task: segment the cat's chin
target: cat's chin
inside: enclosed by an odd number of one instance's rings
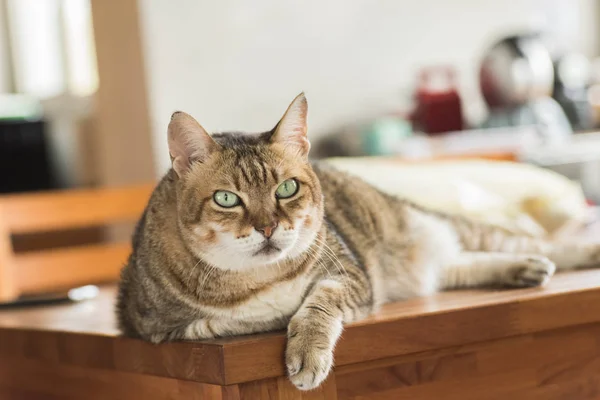
[[[272,256],[270,255],[276,256],[280,254],[282,252],[280,248],[275,244],[271,242],[267,242],[256,251],[253,254],[253,256]]]
[[[255,268],[269,265],[276,264],[284,259],[284,254],[280,249],[278,251],[266,254],[262,254],[254,255],[252,257],[251,263]]]
[[[205,254],[202,258],[209,264],[221,270],[240,271],[247,271],[268,266],[275,265],[275,266],[286,258],[287,252],[277,248],[270,248],[268,249],[260,250],[257,252],[239,254],[234,257],[228,256],[212,257]]]

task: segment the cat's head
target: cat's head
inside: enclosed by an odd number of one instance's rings
[[[180,232],[189,249],[206,262],[220,269],[248,269],[296,258],[308,251],[322,225],[323,202],[320,184],[308,160],[310,145],[307,136],[307,103],[303,93],[296,97],[273,130],[259,134],[237,133],[221,133],[210,136],[196,120],[187,114],[180,112],[173,114],[168,131],[168,140],[173,169],[177,180],[177,203]]]

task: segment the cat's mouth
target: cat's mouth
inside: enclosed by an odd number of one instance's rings
[[[254,256],[263,255],[273,255],[277,253],[281,252],[281,249],[273,244],[271,241],[266,241],[262,248],[257,251],[253,254]]]

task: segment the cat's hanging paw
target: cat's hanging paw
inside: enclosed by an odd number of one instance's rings
[[[530,256],[510,267],[507,272],[504,284],[513,287],[530,287],[541,286],[547,283],[554,273],[556,269],[555,264],[547,258],[542,256]]]
[[[319,386],[327,377],[331,369],[333,362],[333,351],[328,349],[316,349],[309,346],[304,347],[288,346],[288,352],[286,356],[286,364],[290,380],[299,390],[310,390]]]
[[[296,321],[292,320],[288,329],[288,340],[286,352],[286,366],[289,378],[296,387],[301,390],[310,390],[316,388],[326,379],[330,372],[333,364],[333,353],[335,341],[339,334],[334,331],[341,330],[341,321],[339,327],[329,326],[318,327],[307,318],[302,318],[302,321]]]

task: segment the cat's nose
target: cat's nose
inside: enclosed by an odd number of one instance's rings
[[[263,227],[258,226],[254,228],[261,233],[267,238],[270,238],[278,225],[277,221],[273,221],[272,223],[267,226],[261,226]]]

